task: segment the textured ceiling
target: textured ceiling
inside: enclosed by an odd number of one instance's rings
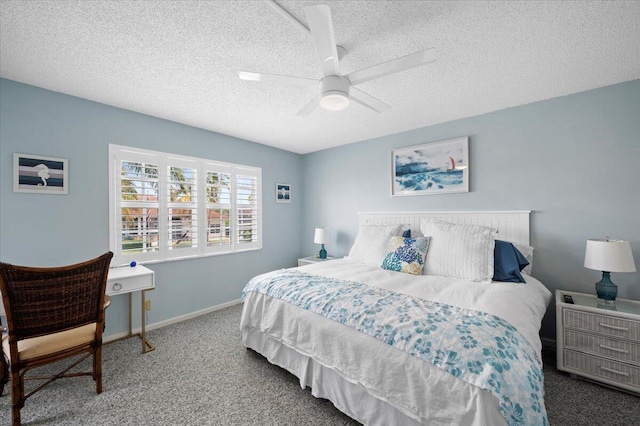
[[[428,48],[437,48],[436,62],[357,86],[392,107],[380,114],[353,103],[338,113],[319,109],[303,119],[295,114],[317,94],[317,89],[239,80],[239,69],[320,79],[322,71],[310,37],[263,1],[0,1],[0,75],[1,77],[300,153],[306,153],[640,78],[640,1],[536,2],[366,1],[276,1],[306,26],[304,6],[323,2],[331,7],[336,42],[348,51],[340,65],[344,74]]]

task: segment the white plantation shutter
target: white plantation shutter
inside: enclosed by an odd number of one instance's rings
[[[261,246],[261,200],[260,173],[258,169],[239,168],[236,175],[236,234],[238,250],[242,250],[254,248]]]
[[[131,152],[126,152],[116,156],[114,160],[113,170],[115,187],[111,198],[115,198],[116,207],[113,212],[115,217],[112,221],[114,229],[111,233],[111,247],[114,252],[119,252],[124,256],[134,256],[140,260],[155,259],[160,249],[159,240],[160,236],[159,215],[159,160],[157,156]]]
[[[166,191],[167,237],[167,243],[169,250],[180,251],[180,255],[198,254],[198,171],[198,163],[194,161],[173,158],[169,158],[165,170],[167,181]]]
[[[165,260],[259,249],[262,245],[261,168],[250,167],[115,145],[109,145],[110,170],[110,246],[114,254],[113,265],[127,264],[133,260],[140,262]]]
[[[231,250],[233,245],[231,229],[232,225],[231,217],[232,199],[232,166],[223,164],[207,163],[204,170],[205,176],[206,198],[206,246],[205,251],[211,253],[218,253]]]

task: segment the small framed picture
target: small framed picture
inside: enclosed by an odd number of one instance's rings
[[[13,188],[14,192],[46,193],[49,194],[68,194],[68,159],[26,154],[14,153],[14,179]]]
[[[291,185],[284,183],[275,183],[276,195],[276,203],[291,203]]]

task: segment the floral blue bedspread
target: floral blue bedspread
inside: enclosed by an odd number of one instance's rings
[[[549,425],[543,401],[543,374],[534,349],[525,337],[506,321],[488,313],[459,308],[445,304],[417,298],[364,284],[307,274],[296,270],[280,270],[257,276],[250,281],[242,292],[242,301],[248,292],[257,292],[285,301],[355,329],[425,361],[467,382],[490,392],[499,400],[501,412],[508,425]]]

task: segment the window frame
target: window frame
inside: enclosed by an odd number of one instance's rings
[[[132,261],[139,263],[153,263],[258,250],[262,249],[262,168],[138,148],[109,144],[109,246],[114,255],[111,266],[127,265]],[[137,201],[126,201],[121,199],[121,186],[122,180],[121,161],[141,162],[147,164],[158,164],[157,202],[148,203],[148,208],[158,208],[158,251],[132,253],[124,253],[122,246],[123,225],[122,218],[122,206],[141,204]],[[169,207],[177,203],[169,203],[169,191],[170,167],[188,167],[194,169],[196,174],[195,187],[190,196],[197,199],[184,204],[188,208],[195,208],[196,222],[191,224],[197,228],[195,235],[195,246],[189,247],[172,248],[169,221]],[[238,176],[250,176],[256,178],[255,199],[257,237],[255,241],[239,244],[237,231],[239,210],[242,206],[237,203],[238,194],[236,188]],[[211,207],[229,210],[229,244],[208,245],[208,211]],[[207,172],[230,174],[230,204],[220,203],[209,203],[207,196]]]

